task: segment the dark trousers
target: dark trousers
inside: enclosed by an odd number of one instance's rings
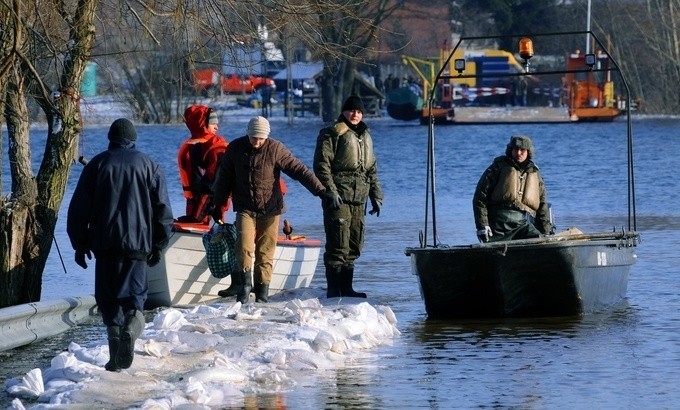
[[[324,259],[325,266],[335,267],[346,266],[353,267],[355,261],[360,255],[364,244],[365,208],[365,204],[360,205],[348,204],[341,204],[339,209],[332,209],[328,206],[324,206],[324,225],[326,236]]]
[[[116,255],[107,255],[97,254],[95,269],[95,299],[102,316],[103,321],[106,326],[123,326],[125,314],[132,310],[143,311],[148,292],[147,271],[148,266],[146,260],[138,260]]]
[[[490,226],[495,235],[490,238],[490,241],[495,241],[517,239],[524,239],[542,237],[541,233],[529,219],[527,213],[523,211],[508,209],[490,209],[489,214]]]

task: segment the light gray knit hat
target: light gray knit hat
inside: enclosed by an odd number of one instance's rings
[[[249,121],[247,129],[247,136],[255,138],[268,138],[271,129],[269,123],[267,119],[261,116],[256,116]]]

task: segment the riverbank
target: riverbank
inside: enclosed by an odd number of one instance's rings
[[[103,95],[102,96],[90,97],[81,100],[81,111],[84,124],[109,124],[115,120],[122,117],[128,118],[137,123],[137,114],[126,100],[120,97]],[[178,107],[177,102],[172,102],[171,112],[181,119],[185,107],[194,104],[201,104],[209,106],[215,109],[221,119],[225,120],[231,117],[240,117],[249,118],[256,115],[262,115],[262,110],[258,108],[239,105],[237,100],[238,96],[228,95],[211,98],[200,98],[198,97],[186,99],[182,106]],[[272,116],[277,117],[284,117],[283,105],[272,110]]]
[[[67,406],[90,406],[100,408],[175,408],[179,406],[240,407],[247,396],[254,395],[259,408],[272,408],[281,397],[280,391],[322,376],[328,371],[342,368],[363,357],[372,349],[387,344],[400,333],[396,326],[396,317],[389,307],[377,305],[367,299],[324,299],[324,290],[304,288],[272,296],[268,304],[250,303],[244,304],[227,299],[211,304],[185,308],[164,308],[147,312],[147,326],[135,345],[135,358],[131,368],[117,372],[106,372],[103,367],[109,356],[104,329],[94,341],[80,340],[69,342],[68,350],[55,355],[48,367],[38,367],[8,380],[4,386],[13,399],[12,408],[23,408],[45,404]]]
[[[171,119],[170,122],[181,123],[184,110],[188,105],[197,104],[206,105],[216,110],[220,119],[239,118],[250,118],[257,115],[265,116],[271,121],[320,121],[320,117],[318,101],[313,104],[309,103],[294,103],[291,117],[289,120],[287,108],[283,101],[274,99],[268,110],[263,109],[260,102],[256,97],[249,95],[234,95],[226,94],[210,98],[198,96],[186,97],[182,102],[174,101],[170,102],[170,108],[168,113],[164,112],[163,115],[169,115],[176,120]],[[81,99],[81,111],[84,124],[109,124],[119,117],[126,117],[138,124],[138,112],[125,98],[111,95],[102,95]],[[379,111],[376,115],[366,115],[365,118],[376,118],[385,117],[387,113]]]

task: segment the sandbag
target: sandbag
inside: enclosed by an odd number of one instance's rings
[[[236,237],[236,229],[234,225],[227,223],[219,224],[215,223],[208,232],[203,235],[202,241],[206,251],[206,257],[209,269],[213,277],[220,279],[226,277],[235,272],[239,271],[237,264],[235,251]]]

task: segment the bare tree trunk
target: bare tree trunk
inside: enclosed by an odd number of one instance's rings
[[[35,211],[37,200],[37,187],[33,174],[30,158],[28,110],[23,96],[24,92],[23,77],[15,64],[10,73],[5,102],[5,118],[7,123],[9,146],[9,156],[12,162],[11,170],[12,178],[12,199],[3,204],[0,214],[0,225],[3,230],[0,251],[3,256],[3,265],[0,274],[0,280],[4,285],[0,294],[0,307],[39,300],[44,262],[35,264],[40,258]]]
[[[46,49],[63,50],[63,54],[53,56],[58,69],[59,84],[55,94],[44,84],[49,73],[39,71],[35,63],[27,51],[29,41],[33,44],[47,38],[25,27],[31,21],[17,20],[12,22],[13,38],[21,39],[24,32],[37,37],[23,42],[15,41],[1,63],[9,77],[5,95],[4,116],[7,122],[9,147],[8,153],[12,180],[12,192],[8,197],[2,196],[0,214],[0,284],[0,307],[39,301],[41,293],[42,274],[50,251],[57,219],[82,125],[79,102],[79,90],[94,38],[94,18],[98,0],[79,0],[71,16],[65,8],[47,8],[60,10],[67,32],[62,34],[73,46],[65,49],[61,45],[47,44]],[[44,153],[37,176],[33,174],[27,102],[33,96],[44,112],[48,121],[48,132]],[[14,15],[23,16],[23,4],[21,0],[14,0],[12,4]],[[0,8],[0,16],[9,10],[4,3]],[[45,28],[57,30],[56,26]]]
[[[335,120],[339,115],[344,100],[353,93],[354,74],[356,63],[352,60],[337,61],[336,64],[325,64],[320,84],[321,88],[322,117],[325,122],[330,122]]]

